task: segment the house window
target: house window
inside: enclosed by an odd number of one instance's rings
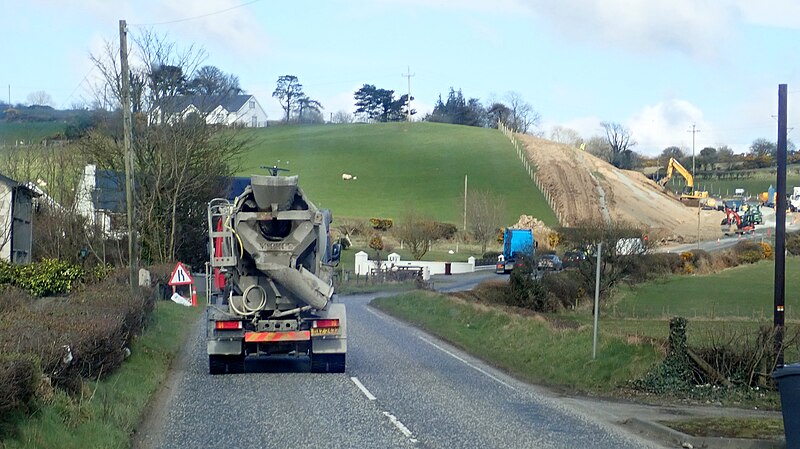
[[[251,119],[251,126],[254,127],[258,127],[258,117],[254,115]]]
[[[254,100],[250,100],[249,103],[249,108],[251,109],[255,109],[255,102]]]

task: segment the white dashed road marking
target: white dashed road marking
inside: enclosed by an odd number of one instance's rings
[[[369,400],[372,401],[376,400],[376,397],[360,382],[358,378],[354,377],[351,377],[351,381],[356,385]]]

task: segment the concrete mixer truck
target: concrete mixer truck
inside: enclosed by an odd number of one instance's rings
[[[280,168],[272,167],[270,175],[253,175],[242,193],[233,200],[215,199],[208,204],[208,213],[210,265],[225,281],[207,307],[207,348],[210,374],[239,373],[245,371],[245,359],[249,356],[297,356],[310,358],[311,372],[345,372],[347,341],[347,323],[345,305],[333,301],[332,274],[342,248],[330,241],[329,228],[332,218],[330,211],[316,208],[298,185],[298,176],[279,176]]]

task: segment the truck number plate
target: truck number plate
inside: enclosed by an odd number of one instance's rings
[[[339,333],[339,328],[337,327],[331,327],[329,328],[311,328],[311,336],[330,335]]]

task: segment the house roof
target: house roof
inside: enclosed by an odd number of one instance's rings
[[[246,94],[240,95],[220,95],[206,96],[200,95],[167,97],[160,100],[159,105],[164,112],[171,113],[177,113],[185,111],[189,106],[193,106],[198,109],[201,113],[206,114],[211,112],[219,106],[230,112],[238,111],[254,96]]]
[[[95,173],[95,185],[92,194],[92,200],[96,209],[107,210],[116,213],[120,213],[125,211],[126,206],[125,173],[106,169],[98,169]]]
[[[18,182],[4,175],[0,174],[0,182],[9,186],[13,189],[21,189],[25,190],[29,192],[30,196],[34,197],[35,196],[39,196],[40,194],[26,185]]]

